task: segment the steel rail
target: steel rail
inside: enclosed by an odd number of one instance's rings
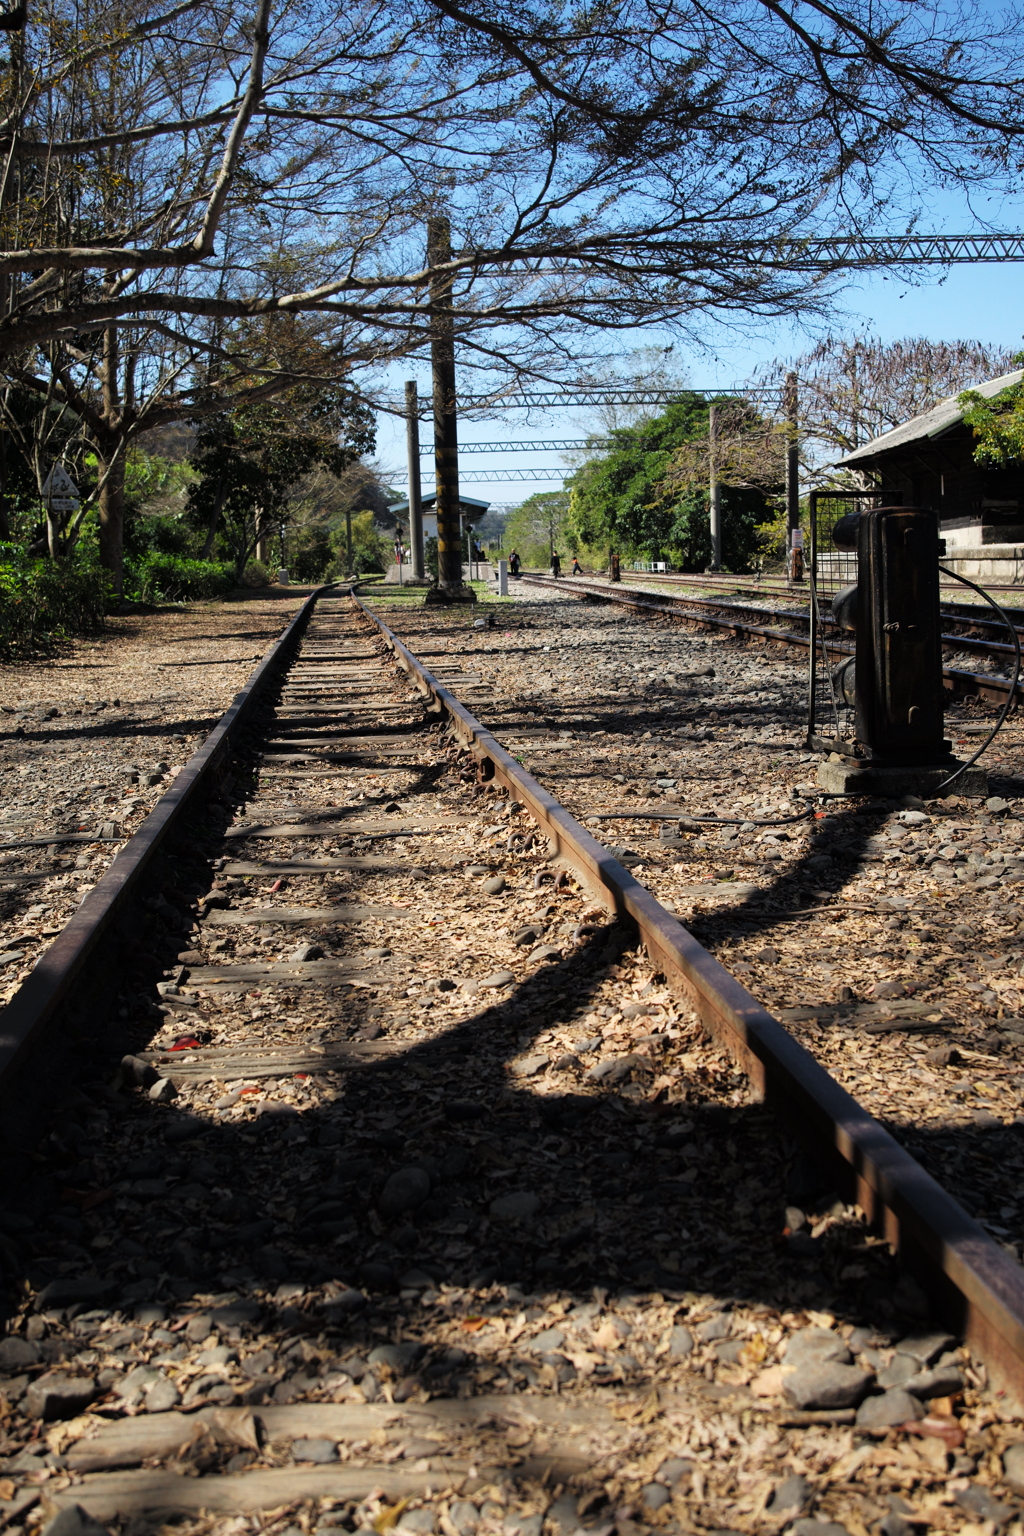
[[[142,894],[146,877],[160,851],[185,822],[213,781],[240,733],[247,728],[267,689],[295,653],[320,593],[311,594],[249,677],[220,720],[114,859],[0,1014],[0,1098],[7,1123],[12,1117],[12,1095],[20,1089],[24,1070],[58,1024],[76,1016],[83,1004],[82,979],[102,944],[112,939],[119,925]],[[10,1125],[5,1125],[5,1140],[11,1145]]]
[[[495,737],[355,593],[353,599],[434,711],[448,715],[451,731],[477,761],[482,777],[497,782],[525,807],[548,836],[552,859],[565,863],[605,909],[635,926],[650,958],[691,1005],[714,1038],[726,1048],[764,1100],[815,1153],[834,1165],[841,1184],[898,1252],[904,1265],[925,1285],[936,1308],[984,1360],[995,1388],[1024,1403],[1024,1271],[895,1139],[751,995],[498,741]]]
[[[619,605],[665,615],[697,625],[707,625],[727,631],[737,637],[749,636],[809,649],[810,636],[736,619],[726,619],[703,613],[687,613],[683,606],[694,601],[682,595],[662,599],[620,591],[617,585],[577,577],[559,579],[559,588],[570,592],[587,592]],[[943,687],[955,694],[980,698],[1001,704],[1012,687],[1009,679],[972,673],[962,669],[943,667]],[[943,643],[961,649],[983,649],[986,655],[997,648],[990,642],[975,641],[968,645],[968,637],[943,637]],[[846,642],[828,640],[823,643],[827,653],[840,657],[854,654],[854,647]],[[517,579],[522,583],[551,589],[555,584],[554,578],[522,575]],[[721,608],[738,606],[707,599],[707,606]],[[1017,700],[1024,699],[1024,679],[1016,688]]]

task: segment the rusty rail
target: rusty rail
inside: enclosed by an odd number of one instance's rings
[[[1024,1271],[923,1168],[600,843],[566,811],[430,671],[365,603],[353,597],[433,709],[448,716],[451,731],[477,760],[484,778],[493,779],[525,806],[548,837],[553,858],[563,862],[606,909],[635,926],[651,960],[693,1007],[704,1025],[750,1078],[765,1102],[813,1152],[834,1164],[844,1189],[899,1252],[903,1263],[925,1286],[937,1310],[984,1358],[994,1385],[1017,1402],[1024,1402]]]
[[[102,943],[111,939],[133,900],[137,900],[156,856],[210,786],[240,732],[247,727],[268,686],[294,655],[320,593],[312,593],[255,669],[215,727],[112,862],[0,1014],[0,1101],[4,1105],[5,1139],[11,1144],[12,1097],[21,1084],[22,1070],[40,1047],[51,1039],[51,1032],[82,999],[78,992],[81,980]]]
[[[686,604],[726,609],[740,606],[710,599],[691,599],[682,594],[661,599],[633,594],[621,590],[618,585],[576,577],[561,579],[567,592],[585,591],[622,606],[662,614],[690,623],[718,628],[739,638],[752,637],[808,649],[810,637],[790,630],[702,613],[686,613]],[[1011,680],[954,668],[943,668],[943,682],[946,690],[958,695],[975,697],[1002,704],[1011,688]],[[1012,655],[1012,648],[964,637],[943,635],[943,645],[964,650],[973,650],[987,655],[1005,652]],[[826,652],[837,657],[852,655],[855,647],[845,642],[827,640],[820,642]],[[520,582],[550,589],[555,579],[541,576],[520,576]],[[1016,699],[1024,699],[1024,682],[1023,678],[1016,688]]]

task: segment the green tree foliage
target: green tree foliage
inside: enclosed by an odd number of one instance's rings
[[[353,563],[354,572],[359,575],[384,574],[393,557],[390,539],[374,527],[374,513],[368,509],[351,515]],[[333,548],[337,551],[336,574],[347,574],[347,529],[343,522],[332,532],[331,541]]]
[[[666,559],[683,570],[703,569],[711,559],[710,525],[706,467],[701,465],[700,447],[708,442],[709,401],[692,393],[655,418],[613,432],[612,451],[583,465],[572,478],[567,529],[570,538],[593,548],[614,549],[623,558]],[[723,532],[723,562],[731,569],[745,569],[757,548],[757,525],[765,520],[766,495],[762,487],[724,482],[722,486]]]
[[[568,527],[570,497],[567,491],[534,493],[510,513],[506,521],[503,539],[505,551],[517,550],[524,565],[528,567],[548,567],[553,549],[563,553],[570,538]]]
[[[987,399],[977,391],[969,390],[959,395],[958,402],[962,409],[964,422],[972,428],[976,441],[974,457],[979,464],[995,467],[1016,465],[1024,461],[1024,383],[1018,383]],[[1013,360],[1019,366],[1024,364],[1024,354],[1018,354]]]
[[[200,421],[189,462],[198,479],[188,490],[189,519],[207,531],[203,554],[208,559],[219,537],[234,565],[239,581],[260,540],[268,537],[288,518],[290,501],[298,482],[318,466],[338,475],[361,454],[373,449],[374,433],[371,414],[339,389],[302,388],[274,399],[244,406]]]

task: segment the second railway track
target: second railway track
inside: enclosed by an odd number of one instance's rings
[[[629,870],[581,827],[454,696],[471,694],[493,710],[503,691],[477,668],[489,638],[446,616],[421,615],[404,649],[370,610],[338,594],[304,613],[258,680],[275,709],[244,699],[106,874],[6,1011],[5,1101],[30,1098],[45,1134],[7,1152],[22,1159],[0,1210],[8,1284],[0,1520],[27,1531],[69,1504],[137,1533],[175,1518],[195,1530],[439,1532],[444,1536],[778,1530],[807,1515],[799,1533],[946,1528],[1019,1519],[1016,1399],[1024,1379],[1024,1273],[693,937]],[[46,1073],[59,1039],[72,1077],[47,1095]],[[523,714],[504,732],[522,757]],[[901,1280],[886,1237],[910,1267]]]

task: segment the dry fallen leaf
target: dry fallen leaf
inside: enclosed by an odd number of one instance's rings
[[[905,1433],[933,1437],[943,1440],[949,1448],[956,1448],[963,1443],[966,1434],[955,1419],[949,1419],[930,1414],[922,1420],[909,1421],[898,1427]]]
[[[762,1335],[758,1333],[747,1341],[740,1352],[739,1359],[740,1364],[747,1367],[753,1367],[761,1364],[765,1359],[767,1352],[767,1345]]]
[[[409,1501],[407,1497],[400,1500],[393,1505],[387,1506],[379,1511],[372,1521],[372,1526],[379,1536],[384,1532],[394,1527],[408,1505]]]
[[[221,1446],[234,1446],[258,1452],[260,1448],[257,1424],[251,1408],[242,1407],[238,1408],[220,1408],[202,1415],[216,1441]]]
[[[621,1338],[613,1323],[609,1320],[604,1320],[592,1333],[593,1340],[597,1347],[604,1350],[613,1350],[619,1348],[621,1344]]]

